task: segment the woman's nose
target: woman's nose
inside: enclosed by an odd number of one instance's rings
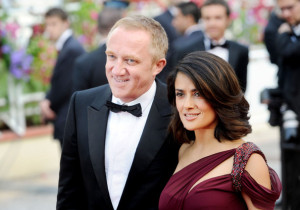
[[[186,97],[185,101],[184,102],[184,106],[186,109],[193,108],[194,108],[194,103],[191,97]]]

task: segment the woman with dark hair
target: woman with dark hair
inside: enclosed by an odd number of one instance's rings
[[[185,210],[202,209],[274,209],[275,202],[279,197],[281,190],[281,183],[276,173],[268,166],[264,155],[256,145],[241,139],[251,132],[251,127],[248,114],[249,106],[240,87],[234,71],[228,63],[215,55],[202,51],[197,51],[187,55],[179,63],[168,79],[168,98],[174,109],[174,115],[169,127],[170,130],[181,145],[179,153],[179,161],[176,169],[160,196],[159,210],[166,210],[187,209]]]

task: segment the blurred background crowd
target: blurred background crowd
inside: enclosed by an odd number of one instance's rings
[[[74,91],[88,88],[106,83],[105,74],[95,76],[87,83],[83,84],[85,76],[77,72],[98,66],[103,66],[105,39],[111,25],[120,17],[132,14],[141,14],[154,18],[162,24],[168,35],[170,48],[167,57],[168,64],[163,74],[157,76],[165,82],[168,73],[180,58],[191,49],[186,48],[193,39],[192,34],[198,31],[202,41],[209,36],[203,25],[202,14],[195,13],[186,2],[192,2],[199,10],[206,0],[127,0],[38,0],[0,0],[0,134],[9,130],[21,137],[25,135],[29,127],[44,125],[53,120],[46,113],[51,104],[44,103],[58,96],[62,92],[67,92],[66,87],[60,89],[51,95],[55,86],[55,70],[61,52],[54,43],[47,26],[45,13],[52,7],[60,7],[68,13],[70,22],[68,27],[76,40],[82,47],[81,55],[76,61],[74,56],[75,67],[64,77],[64,81],[74,81],[70,84],[64,83],[68,87],[69,95]],[[283,189],[283,209],[289,205],[291,196],[298,197],[300,189],[299,179],[287,175],[291,174],[300,175],[299,169],[294,162],[298,159],[300,153],[298,132],[299,124],[297,120],[299,108],[294,108],[292,104],[282,103],[284,84],[290,83],[282,80],[292,77],[297,80],[297,75],[280,76],[285,68],[290,68],[289,64],[295,62],[299,56],[299,27],[295,29],[296,54],[284,61],[285,55],[278,55],[276,48],[277,35],[286,33],[288,29],[279,29],[282,24],[287,22],[289,26],[299,24],[300,17],[295,23],[290,16],[291,8],[297,0],[226,0],[231,10],[229,24],[224,26],[224,37],[241,46],[242,50],[237,56],[242,56],[244,50],[246,54],[245,67],[238,76],[242,87],[250,103],[251,119],[253,124],[263,121],[272,126],[279,126],[280,134],[280,145],[275,145],[281,148],[281,161],[284,168],[281,172],[284,186],[295,186],[289,190]],[[204,49],[223,54],[222,50],[207,49],[204,42]],[[117,9],[121,14],[115,14],[113,10],[106,12],[105,8]],[[291,209],[296,209],[299,203],[291,204]],[[54,138],[61,140],[59,134],[54,133]],[[299,68],[299,64],[293,64],[291,68]],[[232,62],[230,52],[227,61]],[[239,63],[236,69],[244,64]],[[286,180],[297,180],[291,183]],[[284,47],[288,42],[281,43]],[[184,18],[188,16],[195,20]],[[244,60],[243,56],[237,60]]]
[[[38,102],[49,88],[51,77],[57,54],[55,47],[50,42],[45,31],[44,14],[48,8],[55,6],[59,6],[63,8],[70,14],[71,26],[75,36],[84,47],[87,52],[97,48],[102,38],[97,29],[97,17],[103,6],[103,0],[91,0],[73,1],[69,0],[43,1],[36,2],[29,0],[2,0],[0,6],[0,72],[1,76],[0,79],[1,88],[0,93],[0,130],[5,129],[8,127],[21,135],[25,132],[25,125],[34,125],[42,123],[39,114]],[[262,45],[264,27],[266,26],[269,15],[274,5],[273,0],[259,0],[251,1],[227,0],[232,10],[231,17],[233,21],[226,32],[226,36],[232,39],[252,47],[261,47]],[[128,5],[124,5],[127,14],[143,14],[151,17],[155,17],[165,10],[172,2],[173,6],[177,1],[158,0],[152,1],[146,0],[128,1]],[[203,2],[203,0],[196,0],[194,1],[199,7]]]

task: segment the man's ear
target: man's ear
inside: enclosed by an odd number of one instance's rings
[[[67,19],[65,22],[64,20],[64,25],[66,29],[70,28],[70,23]]]
[[[160,59],[154,63],[154,65],[153,69],[154,69],[153,73],[155,76],[159,74],[163,69],[166,65],[167,62],[165,58],[161,59]]]
[[[229,17],[231,16],[227,17],[227,27],[228,29],[231,25],[233,21],[231,17]]]
[[[195,23],[194,16],[190,14],[189,14],[185,16],[187,19],[189,24],[190,24],[194,25]]]

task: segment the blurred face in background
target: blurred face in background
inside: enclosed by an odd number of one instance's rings
[[[62,20],[60,17],[56,16],[49,16],[51,17],[46,17],[45,22],[46,29],[45,27],[46,32],[48,35],[50,40],[55,41],[57,41],[64,31],[68,29],[69,27],[69,22],[65,20]]]
[[[295,18],[296,22],[296,24],[300,24],[300,0],[298,0],[295,5],[294,7],[293,14]]]
[[[173,19],[172,24],[178,33],[183,34],[184,34],[187,28],[189,27],[188,20],[191,17],[185,16],[184,16],[180,9],[176,8],[176,14]]]
[[[279,8],[281,12],[281,17],[285,20],[291,25],[297,24],[296,23],[296,18],[294,14],[295,7],[297,7],[297,5],[296,4],[300,2],[297,0],[277,0],[277,3]],[[298,15],[299,17],[299,14]]]
[[[225,7],[221,5],[216,4],[214,5],[208,5],[201,8],[201,14],[202,20],[204,27],[205,32],[210,39],[218,41],[223,38],[226,30],[230,23],[230,18],[227,16]]]

